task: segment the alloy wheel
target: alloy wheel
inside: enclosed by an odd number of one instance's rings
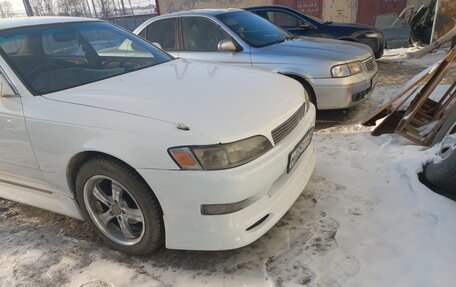
[[[96,175],[89,178],[84,185],[83,192],[85,206],[91,219],[100,230],[111,240],[121,245],[130,246],[139,243],[144,236],[145,232],[145,225],[144,214],[131,192],[114,179],[103,175]]]

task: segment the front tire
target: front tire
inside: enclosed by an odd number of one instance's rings
[[[96,157],[83,164],[76,177],[76,193],[78,202],[83,213],[88,222],[92,225],[99,236],[109,245],[115,249],[134,255],[144,255],[150,253],[163,246],[164,240],[164,227],[161,208],[151,189],[133,169],[117,160],[103,157]]]

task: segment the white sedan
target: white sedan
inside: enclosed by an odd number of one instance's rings
[[[24,203],[90,222],[98,234],[112,247],[133,254],[145,254],[163,246],[176,249],[217,250],[237,248],[255,241],[275,224],[291,206],[307,184],[315,165],[314,147],[311,143],[316,111],[299,83],[281,75],[208,63],[176,59],[136,36],[105,22],[91,19],[38,17],[25,19],[0,20],[0,197]]]

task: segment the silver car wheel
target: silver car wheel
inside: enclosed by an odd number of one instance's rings
[[[139,243],[144,236],[145,232],[144,219],[144,215],[140,207],[132,194],[123,186],[112,178],[101,175],[96,175],[89,178],[84,185],[83,191],[84,203],[88,213],[94,223],[104,235],[116,243],[127,246],[131,246]]]
[[[456,148],[456,121],[450,128],[447,133],[444,137],[441,143],[440,149],[438,154],[441,159],[444,159],[448,157]]]

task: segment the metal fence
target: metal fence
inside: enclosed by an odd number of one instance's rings
[[[149,19],[153,17],[157,16],[157,14],[143,14],[139,15],[135,15],[121,16],[114,17],[107,19],[108,21],[124,28],[128,30],[132,31],[144,22]]]

